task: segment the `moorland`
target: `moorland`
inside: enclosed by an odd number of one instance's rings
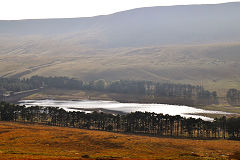
[[[189,84],[196,85],[202,85],[211,91],[217,91],[219,96],[225,96],[226,92],[229,88],[240,88],[239,82],[240,80],[239,56],[240,46],[239,32],[240,24],[237,20],[239,18],[240,2],[209,5],[196,5],[140,8],[121,12],[109,15],[85,18],[53,19],[25,20],[0,21],[0,76],[17,78],[30,77],[34,75],[47,76],[65,76],[80,79],[86,81],[99,79],[112,80],[126,79],[129,80],[148,80]]]
[[[28,124],[23,124],[8,122],[0,122],[1,135],[0,138],[0,153],[1,159],[16,159],[20,160],[35,159],[82,159],[86,158],[97,159],[171,159],[216,159],[238,159],[240,155],[239,156],[240,141],[222,140],[196,140],[186,139],[164,138],[152,137],[136,135],[115,133],[100,131],[94,131],[62,127],[56,127]]]

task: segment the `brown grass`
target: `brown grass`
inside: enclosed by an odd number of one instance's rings
[[[115,94],[105,93],[97,91],[78,90],[59,89],[53,88],[47,88],[43,89],[39,92],[26,97],[23,99],[30,100],[36,100],[47,99],[66,100],[87,100],[85,99],[94,100],[114,100],[112,97],[117,94]]]
[[[92,131],[79,129],[45,126],[13,123],[7,122],[0,122],[0,159],[69,159],[79,159],[83,158],[102,159],[127,159],[131,158],[138,159],[226,159],[230,158],[235,159],[240,158],[239,155],[240,141],[218,140],[196,140],[184,139],[162,138],[143,136],[121,134],[99,131]]]
[[[91,48],[85,48],[81,46],[72,44],[60,44],[54,41],[36,41],[38,47],[31,48],[28,41],[23,41],[26,43],[12,45],[3,43],[0,47],[0,76],[5,77],[30,77],[34,75],[49,76],[64,76],[73,77],[84,80],[106,79],[107,80],[132,79],[139,80],[150,80],[199,85],[203,84],[208,90],[217,90],[220,96],[224,96],[228,88],[240,88],[239,82],[240,80],[240,67],[239,63],[240,55],[240,43],[213,44],[205,45],[171,46],[159,46],[132,48],[99,49]]]

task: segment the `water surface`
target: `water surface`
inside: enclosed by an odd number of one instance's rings
[[[195,114],[199,114],[203,113],[210,114],[232,114],[230,113],[219,111],[213,111],[201,109],[185,106],[172,105],[164,104],[150,104],[128,103],[122,103],[114,101],[89,100],[77,101],[54,100],[23,100],[18,102],[21,105],[26,105],[27,107],[32,106],[42,106],[57,107],[62,108],[68,111],[78,111],[82,109],[86,110],[88,109],[90,110],[100,108],[127,113],[139,111],[144,112],[150,112],[166,114],[173,115],[179,115],[183,117],[190,118],[188,117],[196,118],[200,118],[207,121],[212,121],[213,119],[209,117],[198,115]]]

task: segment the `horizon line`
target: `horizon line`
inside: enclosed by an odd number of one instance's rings
[[[200,4],[202,3],[196,4],[184,4],[168,5],[162,5],[154,6],[138,7],[124,10],[111,13],[105,14],[96,15],[92,16],[84,16],[68,17],[57,17],[41,18],[26,18],[20,19],[22,18],[16,19],[0,19],[0,21],[19,21],[36,20],[48,20],[65,19],[70,19],[87,18],[91,18],[105,16],[116,14],[118,13],[125,12],[133,10],[148,8],[163,7],[173,7],[190,6],[196,6],[213,5],[219,5],[235,3],[240,3],[240,1],[230,1],[232,2],[215,3],[206,3]]]

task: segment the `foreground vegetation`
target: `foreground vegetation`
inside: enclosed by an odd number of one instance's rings
[[[86,158],[101,159],[126,159],[130,158],[137,159],[185,159],[194,160],[203,159],[222,160],[233,159],[237,160],[240,156],[239,150],[240,146],[240,141],[222,140],[195,140],[185,139],[163,138],[114,133],[101,131],[95,131],[62,127],[57,127],[28,124],[23,124],[8,122],[0,122],[0,159],[4,160],[5,159],[25,160],[34,159],[56,159],[61,160]]]
[[[143,134],[158,136],[185,137],[191,138],[206,139],[240,139],[240,118],[232,118],[226,119],[226,117],[219,118],[212,122],[204,121],[200,119],[189,118],[187,119],[180,116],[172,116],[160,114],[152,113],[144,112],[146,113],[138,112],[132,113],[124,115],[119,115],[107,114],[95,112],[91,113],[79,112],[68,112],[61,108],[53,107],[47,107],[35,106],[29,107],[14,105],[8,103],[2,102],[0,104],[0,121],[8,121],[38,123],[55,126],[60,126],[77,128],[88,129],[111,131],[128,133]]]

